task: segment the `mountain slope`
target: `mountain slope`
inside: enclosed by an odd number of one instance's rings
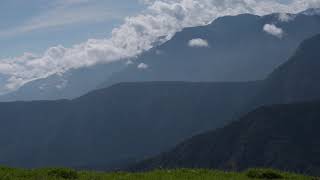
[[[319,86],[320,75],[319,71],[320,67],[320,54],[319,50],[320,44],[320,34],[308,39],[303,42],[299,47],[295,53],[287,62],[280,66],[265,80],[264,84],[258,92],[257,96],[254,100],[253,106],[262,105],[274,104],[279,103],[288,103],[306,101],[320,99],[320,84]]]
[[[173,146],[178,142],[195,134],[214,128],[223,126],[226,122],[220,120],[231,119],[245,103],[246,99],[251,97],[259,83],[195,83],[173,82],[156,82],[152,83],[124,83],[90,93],[85,96],[72,100],[0,103],[0,117],[1,121],[0,134],[0,164],[23,167],[63,166],[74,167],[87,167],[94,168],[101,167],[105,169],[111,166],[116,169],[118,163],[139,159],[159,153]]]
[[[166,168],[179,168],[183,167],[202,168],[211,168],[232,169],[241,170],[250,167],[271,167],[294,171],[319,175],[320,168],[320,144],[316,138],[320,135],[318,130],[320,127],[320,102],[280,105],[270,105],[280,103],[289,103],[305,101],[314,101],[320,99],[320,88],[318,82],[320,78],[320,54],[319,50],[320,44],[320,34],[304,41],[293,56],[289,60],[274,71],[266,80],[262,82],[259,90],[252,100],[254,103],[249,105],[246,109],[255,108],[260,105],[268,104],[270,107],[265,106],[249,113],[230,125],[223,128],[200,135],[185,141],[172,150],[159,156],[145,161],[133,167],[132,170],[143,170],[157,168],[161,167]]]
[[[240,118],[240,120],[220,129],[196,136],[182,143],[172,150],[157,157],[145,161],[135,166],[132,170],[146,170],[158,168],[179,168],[183,167],[194,168],[211,168],[241,170],[252,167],[270,167],[297,172],[308,173],[319,175],[320,169],[320,144],[318,140],[320,133],[319,129],[320,127],[320,102],[308,103],[286,105],[275,105],[268,107],[261,107]]]
[[[278,66],[285,62],[303,40],[312,36],[320,32],[320,16],[310,16],[301,14],[295,15],[287,15],[291,17],[289,21],[281,21],[278,14],[273,14],[261,17],[248,14],[243,14],[236,16],[228,16],[219,18],[212,23],[206,26],[200,27],[187,28],[177,34],[169,41],[159,46],[154,48],[138,57],[128,68],[118,73],[113,74],[104,85],[105,87],[118,82],[141,81],[237,81],[260,80],[265,78]],[[281,38],[272,35],[262,30],[266,24],[273,24],[284,32]],[[208,42],[208,47],[189,47],[190,40],[199,38]],[[136,68],[141,63],[147,64],[149,68]]]

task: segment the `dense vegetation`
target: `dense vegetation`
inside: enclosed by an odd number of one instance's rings
[[[0,179],[3,180],[62,180],[66,179],[93,180],[112,180],[116,179],[123,180],[189,180],[193,179],[198,180],[224,180],[235,179],[239,180],[278,179],[303,180],[317,180],[313,177],[287,173],[269,169],[253,169],[240,173],[227,172],[211,170],[197,169],[199,170],[191,169],[167,170],[158,170],[150,172],[140,173],[129,173],[121,172],[105,173],[101,172],[77,171],[70,169],[64,169],[60,168],[54,169],[45,169],[29,170],[8,168],[4,167],[0,167]]]

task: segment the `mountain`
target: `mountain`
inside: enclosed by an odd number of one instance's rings
[[[106,78],[110,76],[114,73],[122,70],[126,66],[121,62],[116,62],[108,64],[99,64],[94,66],[71,70],[60,75],[56,74],[43,79],[36,80],[28,83],[23,86],[18,90],[11,93],[0,96],[0,101],[4,102],[11,101],[19,101],[42,100],[71,99],[78,97],[87,93],[95,89],[102,83],[104,82]]]
[[[282,105],[276,105],[258,108],[244,116],[237,121],[223,128],[196,136],[180,144],[172,150],[133,166],[130,170],[146,170],[160,168],[179,168],[183,167],[190,168],[209,168],[229,170],[241,170],[254,167],[270,167],[290,171],[319,175],[320,169],[320,144],[318,138],[320,135],[319,127],[320,129],[320,102],[306,103]]]
[[[320,17],[307,15],[301,13],[297,15],[290,14],[288,20],[281,19],[279,14],[273,14],[261,17],[256,15],[244,14],[236,16],[229,16],[218,18],[209,25],[198,27],[187,28],[177,33],[172,39],[165,43],[157,46],[135,58],[131,59],[129,65],[125,66],[121,61],[110,65],[98,65],[94,67],[75,70],[68,72],[61,76],[57,75],[53,75],[48,78],[30,82],[17,91],[0,97],[0,101],[35,100],[50,100],[66,98],[71,99],[82,95],[92,90],[99,88],[104,88],[121,82],[154,81],[213,81],[217,82],[226,81],[250,81],[263,79],[278,66],[285,62],[288,58],[295,50],[301,41],[320,32]],[[282,37],[272,35],[262,30],[266,24],[273,24],[285,31]]]
[[[101,87],[106,87],[117,82],[144,81],[245,81],[249,81],[265,79],[274,69],[282,64],[293,54],[295,50],[302,41],[320,32],[320,16],[312,16],[301,14],[288,14],[286,19],[281,18],[281,14],[273,14],[261,17],[249,14],[241,14],[243,15],[220,17],[207,26],[187,28],[176,34],[171,40],[144,53],[134,60],[130,66],[122,71],[113,74]],[[264,30],[265,24],[274,25],[282,30],[283,34],[274,36]],[[195,44],[191,44],[194,40]],[[140,65],[140,69],[136,67]]]
[[[23,167],[64,166],[73,167],[106,168],[117,168],[130,162],[140,160],[154,155],[169,149],[178,143],[196,134],[221,127],[240,117],[253,99],[260,100],[250,110],[267,103],[269,99],[275,101],[270,103],[287,102],[282,100],[278,101],[282,94],[291,97],[295,97],[295,101],[319,99],[317,80],[319,76],[317,60],[320,52],[315,48],[320,46],[320,34],[303,42],[300,47],[288,62],[278,68],[265,81],[231,83],[231,82],[220,83],[206,82],[199,83],[183,82],[149,82],[121,83],[108,88],[94,91],[82,97],[71,100],[20,102],[0,103],[0,117],[1,121],[0,132],[0,164]],[[305,93],[295,86],[302,86],[306,89]],[[285,92],[279,95],[275,92]]]
[[[301,13],[301,14],[313,16],[316,15],[320,15],[320,8],[311,8],[306,10],[302,12]]]
[[[237,121],[223,128],[199,135],[185,141],[172,150],[155,157],[134,165],[130,170],[145,170],[157,168],[180,168],[184,167],[193,168],[212,168],[242,170],[251,167],[269,167],[298,172],[320,175],[320,144],[317,139],[320,135],[318,130],[320,127],[320,101],[320,88],[318,81],[320,78],[320,54],[319,50],[320,44],[320,34],[307,39],[303,42],[293,56],[285,63],[279,67],[265,80],[260,85],[256,94],[253,99],[254,104],[244,107],[247,109],[263,106],[243,116]],[[272,105],[278,103],[287,103],[284,105]],[[310,103],[303,103],[303,101],[310,101]]]
[[[298,49],[294,54],[287,62],[280,66],[275,70],[269,76],[264,82],[257,94],[257,96],[254,100],[253,106],[256,107],[260,105],[267,105],[279,103],[291,103],[305,101],[311,101],[316,99],[320,99],[320,86],[318,82],[320,78],[320,72],[319,74],[320,64],[320,54],[319,50],[320,42],[320,34],[319,34],[302,42]]]
[[[103,167],[103,169],[119,167],[122,163],[143,159],[147,156],[155,155],[173,146],[178,142],[191,136],[217,127],[221,127],[227,123],[226,119],[231,119],[259,86],[259,82],[237,83],[196,83],[174,82],[150,82],[148,83],[123,83],[115,85],[109,88],[95,91],[74,100],[44,101],[0,103],[0,164],[19,167],[37,167],[58,166],[96,168]]]

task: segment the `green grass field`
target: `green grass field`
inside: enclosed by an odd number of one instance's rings
[[[150,172],[142,173],[128,173],[120,172],[110,173],[98,172],[80,171],[76,171],[69,169],[56,168],[54,169],[43,169],[29,170],[0,167],[0,180],[63,180],[68,179],[91,180],[159,180],[238,180],[271,179],[310,180],[318,180],[317,178],[294,174],[286,173],[274,170],[266,169],[252,169],[245,172],[239,173],[226,172],[210,170],[196,170],[190,169],[168,170],[159,170]]]

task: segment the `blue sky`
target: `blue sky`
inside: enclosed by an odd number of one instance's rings
[[[136,0],[122,0],[118,1],[110,0],[30,0],[26,1],[16,0],[0,0],[0,58],[10,57],[20,55],[24,52],[40,53],[49,47],[61,44],[67,47],[85,41],[90,38],[101,38],[109,36],[113,28],[121,24],[125,16],[137,14],[145,7]]]

